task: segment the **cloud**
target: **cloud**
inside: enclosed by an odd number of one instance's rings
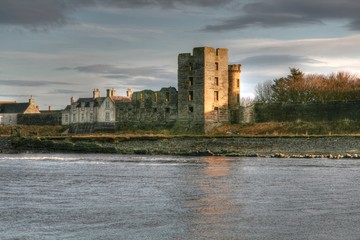
[[[58,82],[45,81],[29,80],[0,80],[0,85],[4,86],[27,87],[39,87],[51,85],[71,85],[70,83]]]
[[[233,0],[218,1],[216,0],[199,0],[195,1],[191,0],[30,0],[0,0],[0,24],[19,25],[31,28],[35,30],[40,29],[46,29],[50,27],[63,25],[71,22],[70,12],[71,13],[85,7],[93,7],[97,6],[123,8],[143,8],[147,7],[168,8],[177,8],[185,5],[203,7],[217,7],[222,6],[233,1]]]
[[[256,65],[257,67],[272,66],[276,66],[280,65],[281,66],[286,65],[290,66],[298,64],[307,64],[322,63],[319,61],[308,57],[289,55],[272,55],[268,54],[270,55],[260,55],[248,57],[240,61],[243,65]]]
[[[156,66],[136,67],[119,67],[114,65],[104,64],[96,64],[94,65],[80,66],[72,68],[66,67],[57,68],[57,70],[74,70],[85,73],[98,74],[110,79],[126,79],[140,77],[145,78],[143,77],[150,78],[159,79],[168,78],[172,78],[176,77],[176,72],[171,72],[167,66],[159,66],[161,67]]]
[[[290,1],[286,0],[258,0],[257,2],[253,2],[242,5],[238,15],[228,18],[220,20],[220,23],[206,26],[202,31],[214,32],[248,28],[255,27],[276,27],[293,26],[307,24],[322,24],[327,20],[344,20],[348,21],[347,27],[351,30],[360,30],[360,18],[359,14],[360,8],[360,2],[355,0],[345,0],[341,1],[335,0],[294,0]]]
[[[71,90],[67,89],[56,89],[54,90],[49,92],[49,94],[79,94],[88,93],[85,91]]]

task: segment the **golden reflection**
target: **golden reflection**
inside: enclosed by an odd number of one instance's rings
[[[208,157],[203,160],[203,161],[208,164],[204,171],[204,174],[211,176],[225,176],[229,175],[229,161],[224,159],[223,157]]]
[[[227,231],[230,231],[235,228],[234,218],[240,214],[241,207],[236,201],[236,196],[233,191],[232,184],[236,184],[233,177],[234,175],[231,168],[232,164],[230,160],[223,157],[205,157],[202,162],[206,163],[199,176],[194,183],[198,190],[197,199],[194,199],[188,202],[189,206],[196,214],[193,220],[193,226],[192,231],[188,233],[193,237],[204,234],[204,226],[207,230],[206,235],[212,235],[212,225],[222,228]]]

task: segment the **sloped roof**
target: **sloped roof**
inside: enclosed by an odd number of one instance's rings
[[[112,99],[116,102],[131,102],[131,98],[126,96],[113,96]]]
[[[16,103],[0,104],[0,113],[24,113],[27,109],[29,107],[29,103],[27,102],[25,103]]]

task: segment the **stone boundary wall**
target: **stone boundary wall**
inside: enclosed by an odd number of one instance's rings
[[[354,120],[360,120],[360,101],[331,101],[333,102],[319,103],[308,103],[304,104],[300,103],[279,103],[263,104],[257,103],[254,107],[254,118],[255,122],[283,122],[306,121],[310,122],[321,121],[331,121]]]
[[[47,125],[47,126],[52,125],[52,126],[61,125],[61,113],[59,112],[54,112],[52,113],[30,114],[18,114],[17,119],[17,124],[22,125],[36,125],[40,126]]]

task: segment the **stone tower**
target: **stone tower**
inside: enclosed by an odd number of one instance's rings
[[[240,81],[241,65],[239,64],[235,64],[233,65],[229,65],[228,68],[229,89],[228,91],[229,95],[228,99],[229,111],[229,121],[232,123],[239,123],[239,119],[240,99]]]
[[[229,90],[235,94],[236,86],[229,86],[228,50],[224,48],[215,49],[210,47],[193,48],[193,54],[187,53],[179,54],[178,59],[178,124],[186,129],[205,132],[209,131],[216,125],[229,122],[229,104],[238,101],[234,98],[229,99]],[[239,76],[233,76],[237,79]]]

